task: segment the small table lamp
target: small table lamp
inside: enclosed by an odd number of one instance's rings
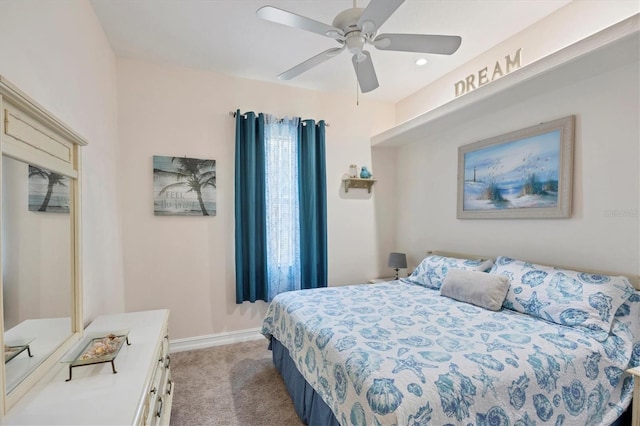
[[[401,268],[407,268],[407,262],[405,253],[397,253],[393,252],[389,254],[388,267],[395,269],[395,273],[396,273],[395,277],[396,281],[399,278],[398,271]]]

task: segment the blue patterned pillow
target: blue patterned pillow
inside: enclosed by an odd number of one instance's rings
[[[620,308],[616,311],[612,331],[618,331],[619,334],[627,334],[628,339],[633,342],[632,355],[628,367],[632,368],[640,366],[640,291],[635,291]]]
[[[471,271],[488,271],[493,265],[492,260],[475,259],[477,260],[447,257],[436,255],[431,255],[426,257],[406,280],[413,283],[437,290],[441,288],[443,282],[449,269],[459,269]]]
[[[555,323],[579,328],[597,340],[603,342],[609,335],[615,314],[623,303],[634,293],[634,289],[625,277],[617,277],[580,272],[529,263],[502,256],[497,258],[495,264],[490,272],[507,276],[512,281],[503,307],[544,319]]]

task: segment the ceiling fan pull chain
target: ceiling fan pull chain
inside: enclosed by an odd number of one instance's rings
[[[355,84],[356,90],[356,106],[359,106],[359,92],[358,69],[359,64],[356,60],[355,64],[356,70],[356,86]],[[354,1],[355,3],[355,0]]]

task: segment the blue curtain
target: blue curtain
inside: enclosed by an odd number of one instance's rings
[[[322,120],[316,124],[313,120],[286,119],[282,120],[261,114],[257,116],[250,112],[243,115],[238,110],[236,114],[235,186],[236,303],[260,300],[268,301],[283,291],[327,286],[327,231],[325,141],[325,124]]]
[[[328,274],[327,249],[327,212],[326,189],[325,140],[325,123],[321,120],[316,124],[314,120],[303,120],[298,127],[299,153],[299,195],[301,284],[302,288],[311,288],[326,287]]]
[[[245,301],[267,300],[268,295],[267,284],[267,263],[265,185],[265,172],[264,117],[262,113],[257,116],[251,112],[242,115],[238,109],[236,113],[235,168],[235,241],[236,263],[236,304]]]

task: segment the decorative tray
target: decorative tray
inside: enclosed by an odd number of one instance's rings
[[[110,362],[112,366],[113,374],[117,373],[115,366],[114,361],[124,343],[130,345],[128,338],[129,330],[121,330],[106,335],[96,336],[88,336],[79,346],[79,350],[71,352],[69,356],[65,357],[61,362],[69,364],[69,378],[65,380],[69,382],[72,378],[72,368],[76,367],[96,364]]]
[[[7,342],[4,346],[4,360],[5,364],[12,360],[21,353],[26,350],[29,357],[33,357],[32,352],[31,354],[30,344],[34,339],[27,339],[17,342]]]

